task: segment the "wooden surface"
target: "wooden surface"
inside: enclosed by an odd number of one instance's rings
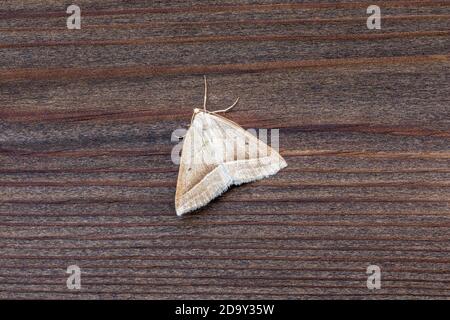
[[[449,42],[450,1],[283,1],[170,1],[75,1],[82,9],[82,30],[66,31],[66,1],[12,1],[1,1],[0,18],[0,298],[143,298],[147,299],[248,298],[303,299],[450,298],[450,150],[450,93]],[[178,167],[171,162],[171,132],[188,126],[193,108],[202,105],[202,74],[209,76],[211,110],[225,107],[239,95],[240,105],[226,116],[247,128],[279,128],[281,152],[290,166],[274,177],[235,188],[193,216],[177,218],[173,201]],[[75,263],[82,269],[82,290],[73,292],[66,288],[66,267]],[[366,29],[367,5],[380,4],[383,13],[382,30]],[[382,269],[382,289],[373,291],[366,288],[366,268],[373,263]]]

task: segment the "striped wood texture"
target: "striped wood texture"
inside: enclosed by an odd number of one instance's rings
[[[348,299],[450,298],[450,148],[450,67],[450,1],[270,1],[266,0],[214,1],[75,1],[82,9],[82,30],[66,30],[66,6],[72,2],[51,0],[1,1],[0,16],[0,298],[63,298],[148,299],[203,298]],[[202,105],[203,73],[210,79],[210,109],[228,107],[238,95],[241,104],[226,116],[247,128],[279,128],[281,153],[290,165],[275,177],[235,188],[197,214],[181,219],[175,216],[174,199],[177,168],[171,161],[171,131],[188,126],[193,108]],[[75,263],[82,269],[82,290],[73,292],[66,288],[66,268]],[[382,269],[382,289],[371,291],[366,288],[366,268],[373,263]],[[378,4],[382,10],[382,30],[366,29],[367,5]]]

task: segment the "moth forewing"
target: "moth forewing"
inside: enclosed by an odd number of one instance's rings
[[[223,117],[204,111],[196,110],[192,122],[184,141],[177,185],[175,206],[178,215],[182,215],[205,205],[228,189],[230,185],[253,181],[267,177],[276,173],[287,165],[283,158],[274,150],[267,145],[267,129],[260,130],[260,137],[265,141],[262,141],[235,123]]]

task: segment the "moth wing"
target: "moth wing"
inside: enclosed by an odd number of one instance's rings
[[[195,115],[191,125],[184,139],[177,182],[175,201],[176,213],[180,216],[185,213],[192,211],[205,205],[222,193],[232,184],[232,180],[223,169],[218,167],[218,163],[212,159],[216,151],[214,145],[218,145],[225,139],[220,130],[215,130],[214,126],[217,125],[206,113],[199,113]]]
[[[278,152],[252,134],[241,127],[237,124],[223,117],[214,114],[210,115],[221,129],[227,143],[225,159],[227,159],[223,164],[236,185],[261,179],[273,175],[283,168],[287,166],[286,162]]]
[[[175,201],[177,215],[181,215],[205,205],[228,189],[233,184],[239,184],[261,179],[274,174],[287,165],[285,161],[276,151],[232,121],[220,116],[203,112],[195,115],[192,123],[185,137],[180,164]]]

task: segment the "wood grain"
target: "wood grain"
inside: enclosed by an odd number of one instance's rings
[[[367,30],[366,23],[368,1],[208,1],[77,1],[82,9],[82,30],[65,29],[66,5],[57,1],[2,2],[0,25],[0,299],[175,299],[263,299],[450,299],[450,61],[450,1],[378,1],[383,13],[381,30]],[[272,178],[234,188],[194,215],[177,218],[173,204],[178,167],[171,160],[171,132],[188,126],[193,108],[202,104],[202,75],[207,74],[210,85],[210,109],[222,108],[240,96],[240,105],[226,116],[247,128],[280,128],[280,150],[290,166]],[[66,288],[66,268],[75,263],[82,269],[82,290],[72,291]],[[373,263],[382,268],[382,289],[373,291],[366,288],[366,268]]]

